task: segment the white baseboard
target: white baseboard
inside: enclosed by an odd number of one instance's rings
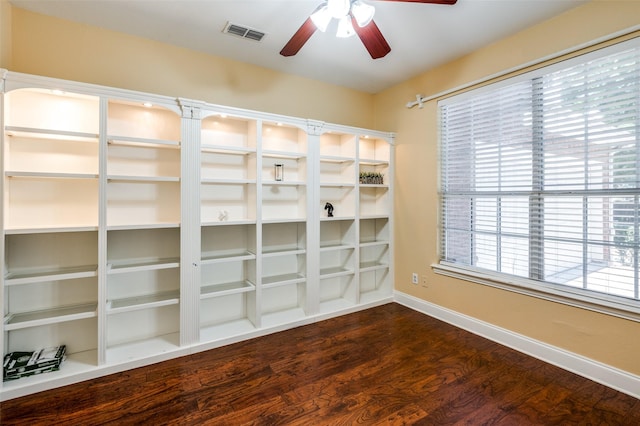
[[[525,336],[474,318],[442,307],[407,294],[396,291],[393,299],[400,304],[455,326],[546,362],[634,397],[640,399],[640,377],[616,368],[565,350]]]

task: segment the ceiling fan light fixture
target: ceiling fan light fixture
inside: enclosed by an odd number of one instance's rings
[[[327,3],[325,2],[318,7],[314,13],[310,15],[312,21],[318,30],[325,32],[332,18],[332,16],[327,6]]]
[[[327,0],[327,7],[329,12],[331,16],[337,19],[341,19],[349,13],[351,5],[351,0]]]
[[[360,0],[357,0],[352,3],[351,10],[352,14],[356,21],[359,27],[364,27],[368,25],[372,20],[374,16],[375,12],[375,7],[371,5],[365,3]]]
[[[299,51],[317,30],[325,31],[334,17],[339,21],[336,36],[344,38],[357,34],[372,59],[382,58],[391,52],[391,48],[380,30],[372,18],[375,12],[375,8],[362,0],[315,0],[322,3],[315,10],[302,24],[285,45],[279,53],[283,56],[288,57],[296,55]],[[427,3],[446,5],[454,5],[458,0],[383,0],[385,1]]]
[[[345,38],[353,36],[355,33],[352,23],[351,17],[348,14],[340,19],[338,23],[338,27],[336,33],[336,37],[341,38]]]

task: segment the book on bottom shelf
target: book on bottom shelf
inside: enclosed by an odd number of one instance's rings
[[[60,346],[51,347],[40,349],[35,351],[15,352],[8,353],[4,358],[3,369],[3,381],[18,379],[19,378],[58,370],[65,358],[66,348],[65,344]]]

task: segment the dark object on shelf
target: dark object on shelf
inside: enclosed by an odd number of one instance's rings
[[[328,202],[327,202],[324,207],[325,208],[323,209],[328,211],[328,217],[333,217],[333,212],[334,208],[332,204]]]
[[[368,172],[360,172],[359,178],[360,184],[365,184],[384,185],[384,176],[382,173]]]
[[[12,380],[32,375],[58,370],[65,358],[66,348],[65,344],[60,346],[45,348],[29,352],[12,352],[5,355],[3,366],[3,381]]]
[[[275,163],[274,168],[275,181],[283,181],[283,174],[284,164],[276,164]]]

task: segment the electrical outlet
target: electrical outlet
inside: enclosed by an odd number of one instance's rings
[[[418,274],[416,273],[412,273],[412,283],[417,285],[419,280],[418,278]]]
[[[426,275],[422,275],[421,278],[421,286],[424,288],[428,288],[427,276]]]

